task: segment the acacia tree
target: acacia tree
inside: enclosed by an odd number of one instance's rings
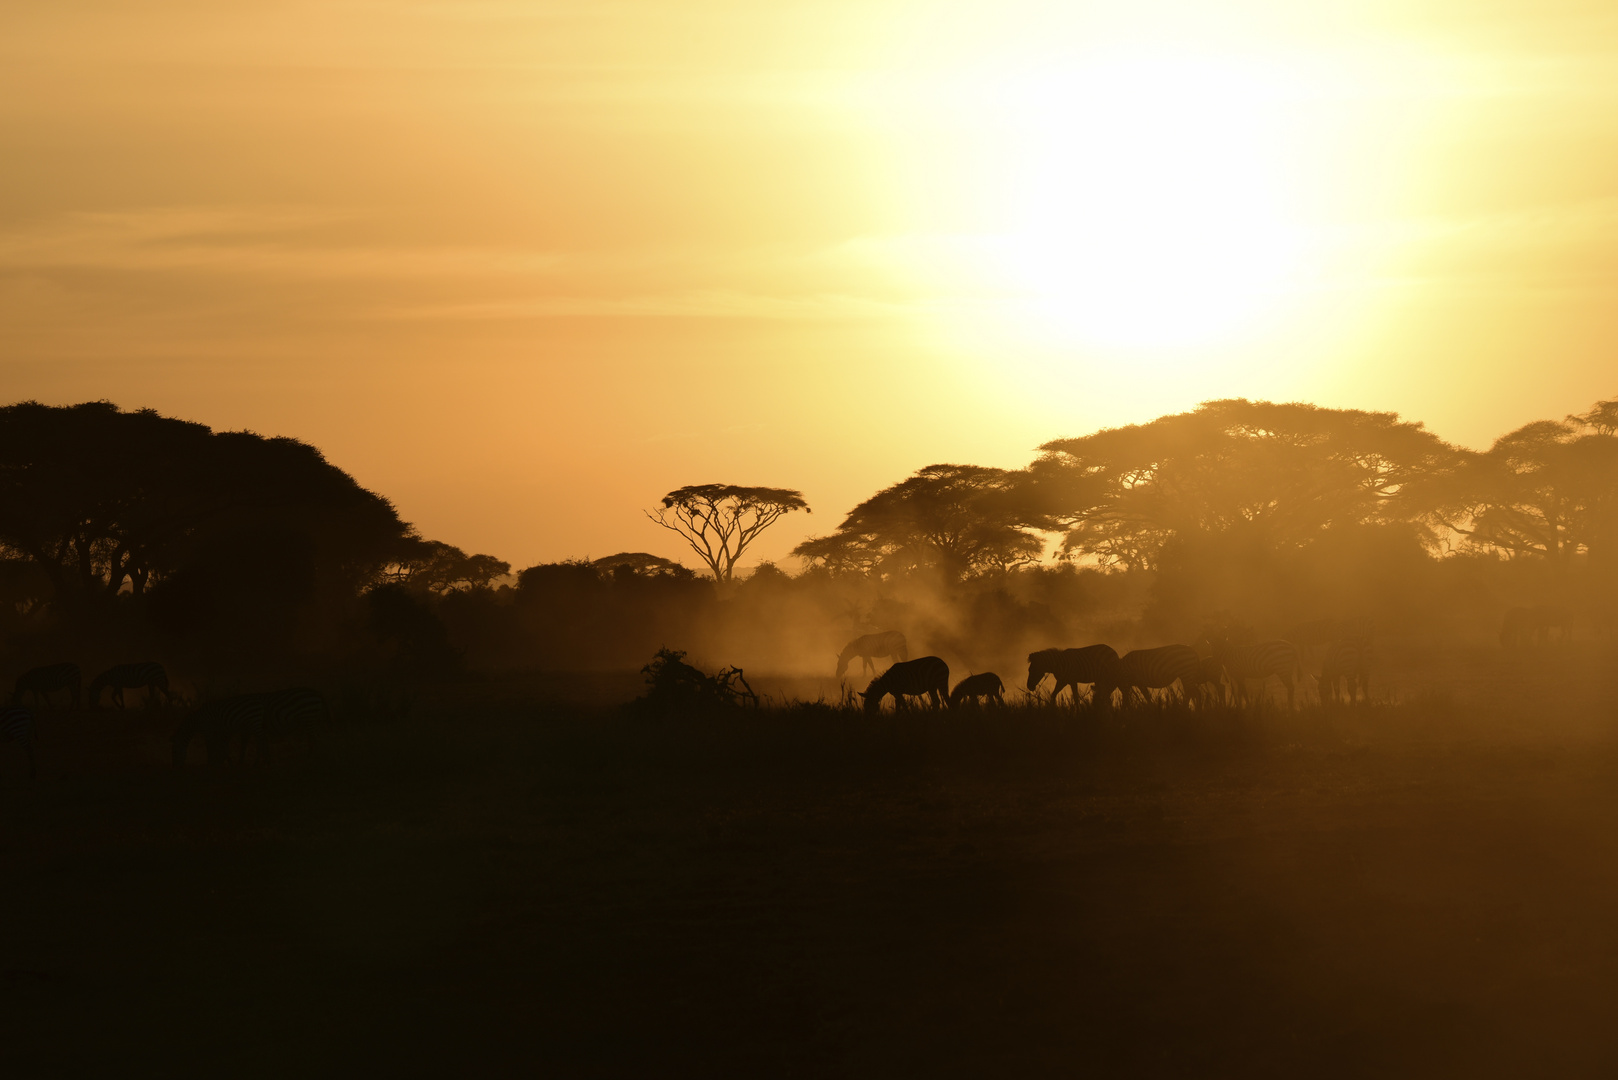
[[[793,555],[835,569],[890,575],[932,566],[953,579],[997,571],[1038,560],[1045,542],[1030,529],[1045,527],[1046,517],[1016,487],[1021,475],[997,468],[938,463],[924,468],[905,480],[874,495],[853,509],[834,534],[806,541],[794,549]]]
[[[811,511],[801,492],[791,489],[713,484],[682,487],[665,495],[658,509],[646,512],[647,517],[662,527],[680,535],[721,583],[733,580],[735,565],[745,551],[761,533],[785,514],[798,510]]]

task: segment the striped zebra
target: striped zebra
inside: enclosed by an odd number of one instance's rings
[[[256,735],[261,758],[271,744],[301,739],[310,753],[314,752],[317,727],[329,721],[329,712],[325,698],[318,691],[308,687],[297,687],[267,694],[262,729],[251,734]]]
[[[18,705],[0,708],[0,743],[16,743],[22,746],[28,761],[29,779],[33,780],[36,776],[34,753],[33,751],[36,725],[33,713],[28,709]]]
[[[969,700],[975,704],[984,704],[992,701],[995,704],[1003,704],[1004,685],[998,674],[991,672],[985,672],[968,676],[960,681],[950,693],[948,701],[951,708],[963,706]]]
[[[88,698],[91,708],[99,708],[101,695],[104,689],[112,688],[111,700],[120,709],[125,707],[124,690],[144,687],[147,691],[147,702],[152,703],[160,693],[165,701],[169,698],[169,681],[164,668],[156,662],[140,662],[114,666],[99,674],[91,682],[88,689]]]
[[[1032,694],[1049,674],[1056,680],[1050,699],[1055,701],[1064,688],[1071,687],[1073,702],[1078,703],[1078,688],[1081,684],[1094,686],[1092,701],[1110,703],[1111,695],[1118,679],[1119,656],[1109,645],[1099,644],[1081,648],[1065,649],[1052,648],[1029,653],[1026,689]]]
[[[891,694],[895,700],[895,707],[900,709],[909,708],[908,697],[930,696],[934,708],[942,707],[949,693],[949,671],[947,663],[937,656],[929,656],[896,663],[881,675],[876,677],[862,694],[865,712],[876,712],[880,710],[885,697]]]
[[[247,743],[261,740],[267,712],[269,695],[258,693],[236,695],[203,703],[186,715],[171,740],[173,763],[178,768],[186,763],[190,742],[199,735],[203,738],[209,765],[229,764],[230,746],[233,740],[240,744],[240,757],[245,760]]]
[[[856,657],[862,660],[864,673],[871,674],[875,672],[874,657],[892,657],[897,663],[908,660],[908,645],[904,633],[897,631],[887,631],[859,637],[848,643],[839,654],[835,677],[840,679],[846,674],[850,661]]]
[[[1154,689],[1167,689],[1179,681],[1183,695],[1188,689],[1187,682],[1198,668],[1201,658],[1195,649],[1187,645],[1168,645],[1156,648],[1131,651],[1120,658],[1118,665],[1118,683],[1123,693],[1123,704],[1127,707],[1133,703],[1133,692],[1138,689],[1147,697],[1146,691]]]
[[[21,704],[24,694],[32,694],[35,706],[47,706],[51,704],[49,695],[59,691],[67,691],[73,709],[79,708],[81,697],[81,673],[77,664],[69,662],[52,665],[36,667],[25,672],[17,678],[12,699],[12,704]]]
[[[1296,649],[1289,642],[1274,639],[1250,644],[1233,645],[1221,640],[1215,642],[1215,653],[1232,685],[1239,703],[1245,705],[1251,700],[1250,682],[1256,679],[1260,684],[1260,698],[1270,677],[1278,677],[1286,688],[1289,709],[1295,708],[1295,676],[1302,676],[1302,671]]]
[[[1338,699],[1338,691],[1341,686],[1343,702],[1351,704],[1360,698],[1369,702],[1369,670],[1374,658],[1370,640],[1365,638],[1339,640],[1329,646],[1322,660],[1319,686],[1323,703],[1329,701],[1335,703]]]
[[[1206,708],[1214,704],[1223,705],[1227,704],[1226,688],[1223,667],[1217,657],[1201,657],[1195,669],[1182,682],[1188,689],[1188,695],[1194,698],[1200,708]]]

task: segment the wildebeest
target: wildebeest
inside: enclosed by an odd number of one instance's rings
[[[1186,690],[1186,681],[1198,668],[1201,658],[1192,646],[1175,644],[1149,649],[1133,650],[1120,658],[1118,664],[1118,682],[1123,694],[1124,706],[1132,704],[1134,690],[1167,689],[1177,682],[1181,683],[1182,693]]]
[[[1082,684],[1094,686],[1093,701],[1110,703],[1112,691],[1117,684],[1118,655],[1109,645],[1100,644],[1079,648],[1063,649],[1051,648],[1030,653],[1028,657],[1029,667],[1026,688],[1032,694],[1048,674],[1056,681],[1050,698],[1054,701],[1064,688],[1071,687],[1074,703],[1078,702],[1078,687]]]
[[[1342,701],[1353,704],[1357,695],[1369,701],[1369,670],[1373,657],[1369,639],[1349,639],[1335,642],[1328,648],[1322,660],[1319,688],[1323,703],[1337,701],[1339,686],[1342,691]]]
[[[881,675],[872,680],[866,691],[861,694],[866,712],[879,711],[884,698],[890,694],[895,698],[895,708],[908,708],[908,697],[929,696],[935,709],[943,705],[949,693],[949,671],[947,663],[937,656],[929,656],[896,663]]]
[[[169,681],[163,666],[155,662],[138,662],[114,666],[104,671],[92,680],[88,688],[88,701],[91,708],[98,708],[102,691],[110,687],[113,691],[111,697],[114,704],[120,709],[125,707],[124,690],[144,687],[147,691],[147,703],[153,703],[159,694],[166,700],[169,693]]]
[[[843,678],[851,660],[857,656],[862,660],[864,672],[868,674],[875,672],[874,657],[891,657],[898,661],[908,660],[908,646],[904,633],[897,631],[886,631],[859,637],[848,643],[839,655],[835,677]]]
[[[1004,685],[998,674],[991,672],[983,672],[963,678],[950,693],[948,699],[951,707],[959,707],[969,700],[975,703],[986,703],[991,700],[997,704],[1003,704]]]
[[[1571,615],[1566,609],[1552,606],[1511,607],[1504,615],[1499,636],[1500,643],[1507,647],[1531,643],[1545,644],[1552,640],[1552,630],[1561,641],[1571,637]]]
[[[73,709],[79,708],[81,693],[81,673],[77,664],[69,662],[32,668],[17,678],[12,699],[12,704],[21,704],[24,694],[32,694],[36,706],[50,705],[49,695],[59,691],[67,691]]]

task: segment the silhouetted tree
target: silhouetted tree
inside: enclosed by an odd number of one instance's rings
[[[766,529],[785,514],[798,510],[808,513],[810,509],[800,492],[790,489],[710,484],[682,487],[663,496],[660,509],[646,514],[650,519],[665,528],[682,536],[713,574],[716,581],[727,582],[732,580],[736,563],[751,543]]]
[[[1173,537],[1238,529],[1267,546],[1299,545],[1332,528],[1403,522],[1424,526],[1429,543],[1439,542],[1438,481],[1459,466],[1465,456],[1415,423],[1400,422],[1397,415],[1233,399],[1206,403],[1192,412],[1042,445],[1045,456],[1028,471],[1026,482],[1043,511],[1067,526],[1062,552],[1126,568],[1151,568]]]
[[[405,542],[402,556],[383,572],[387,580],[439,596],[458,589],[488,589],[495,579],[510,574],[510,564],[491,555],[481,554],[468,556],[462,549],[446,543],[411,537]]]
[[[828,568],[889,576],[925,567],[937,569],[952,579],[993,570],[999,571],[1038,560],[1045,543],[1028,525],[1030,517],[1043,524],[1043,514],[1028,514],[1025,501],[1015,497],[1018,475],[1003,469],[966,465],[941,464],[924,467],[909,478],[882,491],[855,507],[832,535],[804,541],[792,554]]]
[[[1587,415],[1532,422],[1498,439],[1488,452],[1472,459],[1454,481],[1460,515],[1451,522],[1474,545],[1518,555],[1541,556],[1560,566],[1584,551],[1599,560],[1613,543],[1618,514],[1618,440],[1613,425],[1618,416],[1618,402],[1600,402]]]
[[[623,568],[634,574],[652,576],[664,575],[683,578],[694,577],[693,572],[677,562],[645,552],[623,552],[594,560],[592,564],[597,570],[606,573],[613,573]]]

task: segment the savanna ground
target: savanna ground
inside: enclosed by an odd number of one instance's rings
[[[312,757],[287,755],[260,768],[168,767],[169,717],[160,711],[51,715],[41,732],[39,781],[23,783],[15,747],[0,747],[0,1050],[8,1075],[479,1075],[636,1076],[1327,1075],[1611,1075],[1618,1066],[1618,673],[1608,641],[1546,649],[1532,676],[1508,669],[1498,648],[1412,645],[1379,679],[1386,701],[1368,708],[1257,712],[1150,710],[1107,716],[1037,708],[871,717],[818,705],[699,717],[661,717],[594,704],[635,680],[482,680],[421,690],[406,715],[339,718]]]

